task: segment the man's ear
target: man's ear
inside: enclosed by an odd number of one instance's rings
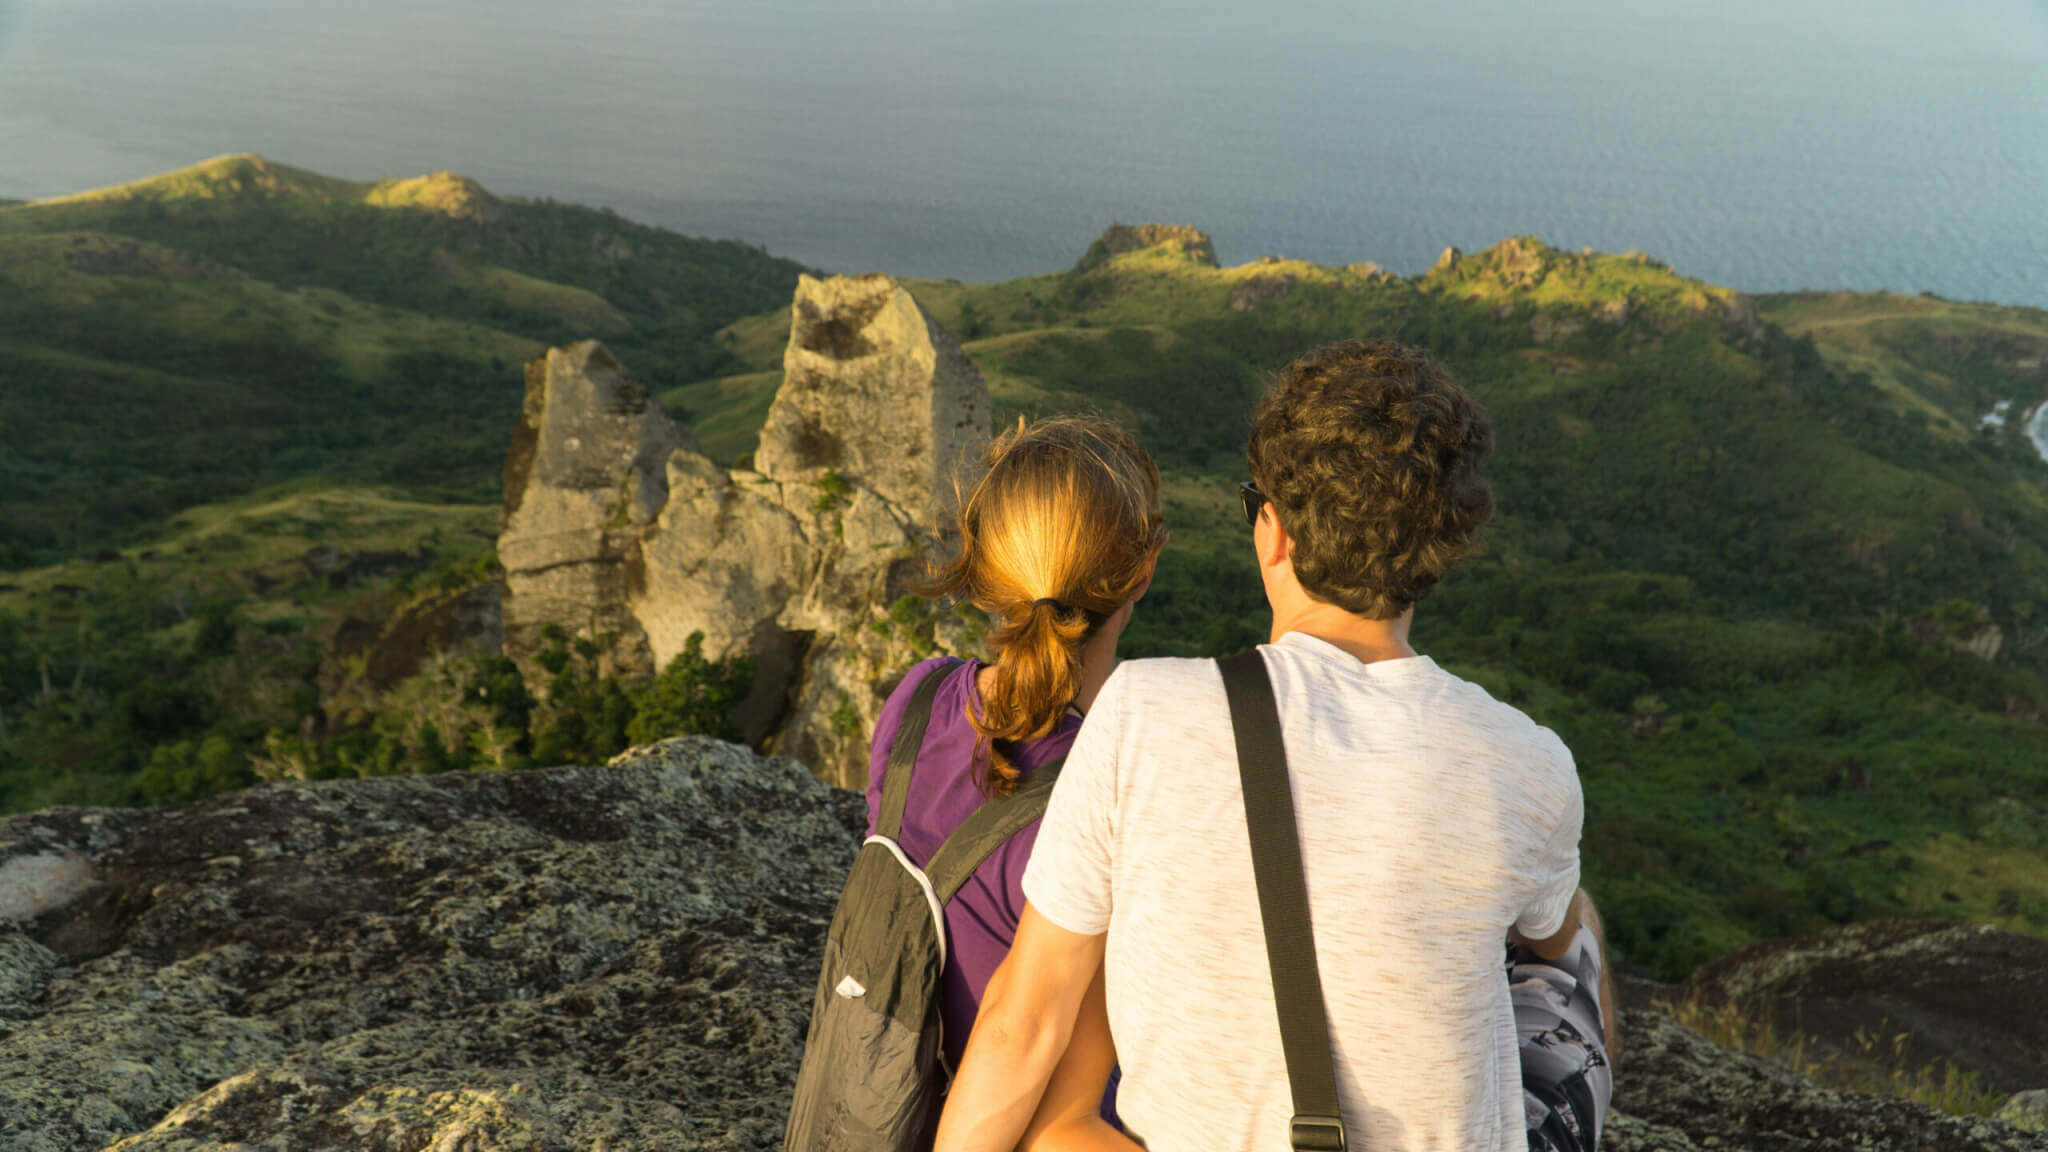
[[[1259,564],[1263,568],[1276,567],[1291,558],[1291,539],[1269,505],[1262,511],[1260,521],[1264,529],[1263,543],[1259,533],[1255,529],[1254,537]]]

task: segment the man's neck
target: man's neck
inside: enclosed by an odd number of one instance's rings
[[[1270,639],[1276,643],[1288,632],[1300,632],[1330,644],[1365,663],[1414,657],[1419,654],[1407,643],[1413,616],[1413,608],[1392,619],[1376,620],[1361,617],[1328,604],[1311,601],[1286,614],[1276,613]]]

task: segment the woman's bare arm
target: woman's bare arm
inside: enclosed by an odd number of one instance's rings
[[[1107,1018],[1105,969],[1099,965],[1082,1001],[1067,1048],[1018,1147],[1021,1152],[1138,1152],[1141,1148],[1100,1116],[1101,1103],[1117,1058]]]

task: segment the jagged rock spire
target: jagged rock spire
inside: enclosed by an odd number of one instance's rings
[[[988,438],[990,403],[987,387],[956,341],[893,279],[874,274],[866,277],[801,278],[792,306],[791,336],[785,352],[785,375],[761,435],[756,466],[767,475],[795,478],[826,471],[868,488],[920,520],[941,524],[951,513],[955,473]]]
[[[747,655],[757,667],[753,690],[738,715],[746,739],[802,760],[824,779],[849,788],[865,784],[868,733],[893,680],[924,652],[959,648],[938,620],[916,625],[916,644],[887,610],[919,572],[918,555],[953,530],[955,479],[967,486],[991,431],[989,390],[957,344],[895,280],[873,277],[802,280],[794,300],[785,378],[762,434],[755,470],[725,468],[710,460],[601,346],[591,343],[553,350],[529,366],[526,408],[507,469],[507,510],[499,550],[507,571],[507,654],[531,667],[547,622],[584,637],[613,636],[609,666],[632,673],[662,667],[701,631],[707,658]]]

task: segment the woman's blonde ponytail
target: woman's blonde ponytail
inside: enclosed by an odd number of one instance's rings
[[[965,595],[994,620],[987,642],[994,660],[993,685],[981,695],[979,714],[969,714],[986,750],[990,791],[1007,795],[1017,776],[1005,746],[1050,734],[1079,693],[1083,647],[1103,622],[1139,594],[1167,537],[1161,519],[1157,467],[1122,428],[1107,420],[1082,416],[1022,424],[990,445],[985,474],[960,509],[960,553],[933,573],[926,595]]]

